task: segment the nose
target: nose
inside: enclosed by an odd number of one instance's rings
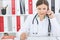
[[[40,13],[44,13],[43,9],[42,11],[41,9]]]

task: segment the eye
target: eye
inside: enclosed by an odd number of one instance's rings
[[[43,10],[46,10],[46,8],[43,8]]]
[[[38,8],[38,10],[41,10],[41,8]]]

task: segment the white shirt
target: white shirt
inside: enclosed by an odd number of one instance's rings
[[[32,21],[35,15],[30,15],[26,20],[23,26],[22,28],[21,26],[20,34],[21,36],[21,33],[25,32],[29,34],[29,36],[48,36],[48,18],[46,16],[45,19],[42,21],[40,21],[38,17],[37,19],[39,24],[38,25],[36,20],[34,20],[34,24],[32,24]],[[52,18],[51,20],[50,18],[51,26],[51,36],[60,36],[60,28],[59,24],[56,19],[57,18]],[[36,33],[37,33],[37,34],[36,35]]]

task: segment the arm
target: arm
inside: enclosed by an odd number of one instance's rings
[[[31,16],[29,16],[24,23],[23,25],[22,23],[22,26],[19,32],[20,36],[20,39],[23,40],[27,39],[29,30],[28,31],[30,24],[30,19],[31,21],[30,17]]]
[[[52,28],[52,32],[54,36],[60,36],[60,26],[57,20],[55,19],[57,18],[52,18],[51,20],[50,18]]]
[[[49,10],[47,13],[50,19],[51,25],[51,33],[55,36],[60,36],[60,26],[58,22],[54,13],[52,13],[54,12]]]
[[[21,27],[19,34],[20,34],[19,37],[20,35],[20,40],[24,40],[27,39],[28,35],[28,31],[27,33],[28,29],[28,27],[26,25],[25,27]]]
[[[19,32],[20,36],[20,40],[24,40],[27,39],[28,34],[27,30],[28,32],[28,27],[26,23],[24,23],[24,24],[21,28]]]

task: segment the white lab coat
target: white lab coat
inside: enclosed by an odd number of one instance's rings
[[[56,40],[58,37],[55,36],[60,36],[60,28],[59,24],[56,19],[57,18],[50,19],[51,25],[51,35],[52,36],[48,37],[48,20],[46,16],[45,19],[42,21],[39,20],[39,18],[37,18],[39,23],[38,25],[36,20],[34,20],[34,24],[32,24],[32,21],[35,15],[31,15],[29,16],[28,16],[23,26],[22,25],[20,32],[19,30],[21,36],[21,33],[25,32],[29,34],[28,39],[26,40],[38,40],[36,39],[41,40]],[[37,34],[36,35],[36,33],[37,33]]]

